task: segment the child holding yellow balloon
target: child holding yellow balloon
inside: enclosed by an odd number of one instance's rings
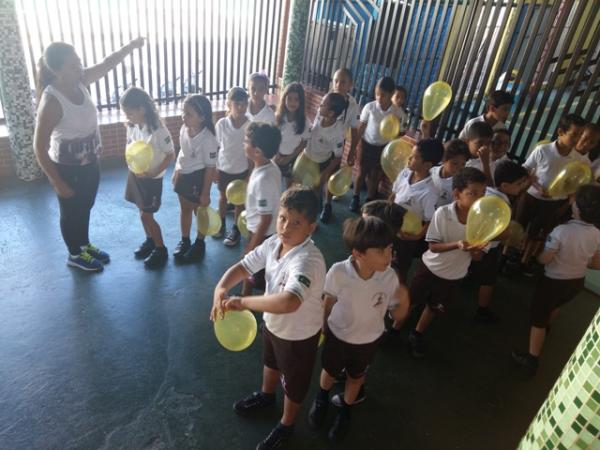
[[[383,175],[380,159],[384,148],[389,142],[396,138],[405,130],[406,114],[403,109],[395,106],[392,102],[392,98],[396,89],[395,81],[390,76],[379,79],[375,87],[375,100],[366,104],[361,113],[358,135],[361,140],[360,163],[360,170],[354,184],[354,195],[349,209],[356,212],[360,211],[360,192],[363,182],[367,182],[367,202],[376,199],[379,184]]]
[[[198,94],[190,95],[184,100],[182,117],[183,123],[180,132],[180,150],[178,154],[172,179],[174,190],[178,195],[181,210],[180,214],[181,238],[173,254],[176,260],[184,262],[192,262],[200,260],[204,256],[205,250],[204,236],[198,224],[197,237],[192,245],[190,238],[190,234],[193,215],[199,207],[207,207],[210,203],[210,190],[214,176],[217,159],[218,144],[212,117],[212,107],[210,102],[205,96]]]
[[[128,175],[125,198],[136,205],[140,212],[141,221],[147,238],[134,253],[135,257],[144,260],[145,267],[156,268],[163,266],[168,258],[168,253],[163,241],[161,229],[154,216],[161,206],[163,176],[174,155],[174,146],[169,131],[161,121],[154,102],[147,92],[137,87],[131,87],[124,92],[120,100],[121,108],[128,120],[127,135],[128,144],[137,141],[142,141],[152,146],[152,158],[148,169],[141,173],[134,173],[130,170]]]
[[[242,261],[229,268],[215,288],[211,319],[216,321],[223,311],[247,309],[264,312],[263,345],[263,379],[261,389],[234,403],[234,410],[241,415],[247,415],[275,404],[275,392],[280,381],[285,393],[283,414],[279,422],[257,448],[264,449],[276,448],[292,437],[296,417],[309,388],[323,322],[323,308],[321,298],[326,274],[324,257],[309,237],[315,231],[318,211],[318,198],[310,188],[292,187],[282,194],[277,222],[277,234],[268,239],[244,257]],[[265,270],[267,292],[263,296],[228,297],[229,291],[247,277],[263,269]]]
[[[561,307],[572,300],[584,287],[584,282],[587,269],[600,270],[600,186],[596,184],[587,184],[579,188],[572,204],[573,218],[565,224],[557,226],[549,235],[543,252],[539,255],[538,260],[544,267],[544,274],[538,281],[531,306],[529,348],[527,352],[514,351],[512,355],[514,361],[531,375],[536,373],[548,328],[557,316]]]
[[[423,255],[416,269],[410,288],[411,304],[426,304],[414,330],[409,333],[410,352],[414,358],[423,358],[425,354],[424,341],[424,333],[436,316],[446,312],[452,300],[453,294],[460,282],[466,275],[472,259],[481,259],[483,245],[472,245],[466,241],[467,231],[467,216],[472,205],[480,198],[484,196],[487,182],[485,175],[477,169],[467,167],[459,171],[453,178],[453,188],[454,202],[436,209],[427,231],[426,240],[430,247]]]
[[[237,180],[247,180],[250,168],[249,162],[244,151],[244,139],[247,126],[250,122],[246,114],[248,106],[248,94],[242,87],[234,87],[227,94],[227,115],[217,121],[215,128],[217,140],[219,144],[217,168],[217,181],[219,192],[219,214],[221,218],[221,229],[212,237],[219,238],[225,238],[223,242],[226,246],[234,246],[238,244],[240,239],[240,232],[237,225],[239,215],[243,209],[243,205],[236,205],[234,211],[234,218],[232,227],[229,233],[225,236],[226,224],[227,200],[226,189],[231,182]]]

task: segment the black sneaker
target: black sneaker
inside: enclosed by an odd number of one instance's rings
[[[474,319],[478,322],[484,324],[496,324],[499,320],[498,316],[488,307],[478,307],[477,311],[476,311]]]
[[[285,426],[280,423],[278,423],[264,440],[259,443],[256,447],[256,450],[266,450],[275,449],[280,447],[291,438],[294,430],[294,426]]]
[[[526,264],[521,264],[520,270],[523,275],[527,277],[533,277],[535,274],[535,267],[533,262]]]
[[[325,204],[320,215],[320,221],[326,224],[329,223],[332,217],[332,208],[331,204]]]
[[[358,196],[353,196],[349,208],[350,211],[356,213],[360,213],[360,197]]]
[[[166,263],[168,259],[168,252],[166,247],[156,247],[144,261],[144,263],[147,268],[152,269],[163,267]]]
[[[224,246],[232,247],[238,244],[240,240],[240,233],[237,227],[234,226],[227,235],[223,241]]]
[[[237,401],[233,404],[233,408],[235,412],[241,415],[244,415],[257,409],[261,409],[275,404],[275,394],[267,394],[260,392],[254,392],[246,397],[242,399]]]
[[[348,431],[350,427],[350,416],[347,410],[343,409],[339,411],[334,420],[334,422],[328,434],[328,438],[332,441],[337,442],[341,441],[346,436]]]
[[[204,257],[205,251],[205,243],[203,239],[197,239],[189,248],[183,256],[183,259],[187,262],[195,262],[199,261]]]
[[[178,260],[182,260],[184,256],[191,246],[191,242],[190,242],[189,238],[187,239],[182,239],[177,245],[173,254],[174,258]]]
[[[523,352],[513,351],[511,355],[513,361],[525,371],[528,375],[533,376],[536,372],[538,368],[538,358],[528,353]]]
[[[329,404],[329,401],[324,401],[317,398],[313,402],[309,411],[308,420],[309,427],[314,430],[319,429],[323,425],[326,418],[328,408]]]
[[[148,238],[134,251],[135,258],[138,259],[146,259],[152,252],[155,248],[155,244],[153,240],[154,239]]]
[[[408,338],[409,344],[409,349],[412,356],[417,359],[422,359],[425,355],[424,342],[423,335],[413,330],[410,333]]]
[[[226,228],[226,224],[225,220],[222,219],[222,223],[220,228],[218,232],[211,236],[215,239],[221,239],[225,236]]]
[[[356,398],[352,405],[355,405],[364,402],[366,399],[366,391],[364,383],[360,388]],[[334,395],[331,400],[331,403],[335,406],[339,408],[343,407],[342,406],[342,402],[344,398],[344,393],[341,393]]]

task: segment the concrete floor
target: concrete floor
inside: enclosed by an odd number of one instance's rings
[[[251,449],[271,428],[279,416],[279,408],[250,419],[236,417],[231,408],[233,401],[260,386],[260,340],[243,353],[229,353],[218,345],[208,318],[213,286],[224,270],[239,258],[239,248],[231,250],[208,238],[206,260],[195,266],[175,266],[171,258],[165,270],[149,273],[131,253],[143,238],[135,207],[123,200],[126,172],[120,165],[105,163],[99,195],[92,215],[91,234],[93,242],[111,253],[112,261],[101,274],[89,275],[65,267],[66,252],[60,236],[56,198],[46,183],[0,182],[0,449]],[[340,449],[514,449],[600,304],[598,297],[586,292],[565,308],[548,341],[538,375],[529,380],[512,366],[509,355],[512,346],[525,346],[527,333],[527,310],[533,281],[521,277],[500,280],[495,307],[503,320],[495,326],[482,326],[470,321],[475,308],[474,287],[465,285],[450,314],[430,328],[427,359],[415,362],[406,353],[406,332],[398,345],[381,349],[368,376],[368,401],[354,409],[352,432]],[[346,256],[339,238],[339,226],[346,213],[347,199],[334,205],[336,224],[319,227],[315,239],[330,264]],[[163,205],[158,216],[171,252],[179,238],[178,205],[169,183],[165,183]],[[306,405],[288,449],[329,449],[325,433],[315,434],[306,427]],[[318,386],[316,373],[309,402]]]

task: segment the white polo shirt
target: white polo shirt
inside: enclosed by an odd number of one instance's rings
[[[550,234],[547,238],[544,249],[557,252],[553,260],[545,266],[545,275],[550,278],[557,279],[577,279],[585,277],[588,263],[596,254],[600,253],[600,230],[593,225],[577,219],[572,219],[565,224],[557,226]]]
[[[567,163],[580,160],[580,156],[574,148],[567,156],[563,156],[559,153],[556,144],[556,140],[554,142],[537,146],[531,153],[523,165],[529,171],[534,171],[540,185],[547,189],[556,176]],[[533,185],[527,191],[531,196],[544,201],[556,200],[557,199],[543,197]]]
[[[219,145],[218,158],[218,169],[229,174],[240,174],[247,170],[249,166],[248,160],[245,154],[243,140],[244,142],[245,133],[250,121],[246,121],[240,128],[235,128],[229,116],[218,120],[215,126],[217,141]]]
[[[208,167],[215,167],[217,163],[218,144],[215,135],[205,127],[200,133],[192,137],[188,135],[187,127],[183,125],[180,131],[180,149],[174,168],[184,174],[188,174]]]
[[[400,131],[405,131],[405,124],[407,119],[405,111],[401,108],[399,108],[392,104],[387,110],[383,111],[377,101],[373,101],[366,104],[362,110],[360,117],[360,121],[367,124],[362,138],[369,144],[378,146],[387,144],[390,141],[385,139],[380,135],[380,125],[385,116],[392,114],[396,115],[400,121],[401,124]]]
[[[399,174],[392,187],[392,191],[395,195],[395,203],[415,213],[425,222],[431,221],[438,201],[438,190],[435,186],[431,176],[415,183],[410,184],[410,178],[413,172],[409,169],[405,167]]]
[[[464,127],[459,135],[459,139],[466,141],[469,129],[472,124],[478,122],[485,122],[485,118],[484,115],[480,115],[471,119],[466,122]],[[506,129],[505,123],[499,121],[491,127],[494,131],[497,130]]]
[[[447,204],[452,202],[453,198],[452,177],[443,178],[441,175],[442,167],[441,165],[433,167],[430,171],[431,179],[438,192],[438,199],[436,204],[436,208]]]
[[[265,103],[265,106],[254,116],[250,111],[250,106],[248,107],[246,115],[251,122],[263,122],[274,126],[276,120],[275,118],[275,114],[273,110],[270,106]]]
[[[502,192],[495,188],[489,187],[489,185],[486,189],[485,196],[494,196],[499,198],[505,202],[509,207],[510,208],[511,206],[509,198]],[[494,248],[500,245],[501,242],[497,240],[493,240],[495,241],[490,241],[487,247],[487,250]]]
[[[437,253],[427,250],[422,257],[423,262],[433,274],[441,278],[449,280],[458,280],[465,277],[472,259],[469,252],[458,249],[447,251],[448,252]],[[466,239],[466,225],[461,224],[458,219],[456,211],[456,204],[453,202],[437,209],[430,224],[425,238],[427,242],[440,243],[448,243],[455,242]]]
[[[324,293],[336,299],[327,322],[329,328],[338,339],[351,344],[368,344],[378,339],[384,331],[384,318],[386,311],[395,307],[399,303],[396,297],[399,286],[398,278],[394,270],[390,266],[383,272],[375,272],[371,278],[367,280],[361,278],[352,264],[352,256],[345,260],[334,264],[327,273],[325,284]]]
[[[344,147],[344,125],[342,121],[337,121],[332,125],[324,128],[321,124],[321,120],[317,117],[310,131],[310,137],[305,151],[310,158],[315,162],[320,163],[328,161],[332,156],[336,158],[342,158]]]
[[[302,141],[308,141],[310,138],[310,125],[307,119],[305,122],[304,130],[301,134],[297,134],[296,129],[296,121],[290,122],[285,115],[281,124],[279,127],[282,139],[279,150],[279,154],[287,156],[292,154]]]
[[[139,125],[127,126],[127,143],[129,144],[136,141],[144,141],[152,146],[153,152],[153,159],[149,171],[152,171],[158,168],[162,163],[167,155],[171,155],[174,154],[174,145],[170,134],[168,130],[164,125],[160,124],[156,130],[151,131],[148,126],[144,124],[141,128]],[[166,171],[166,169],[153,178],[158,179],[163,177]]]
[[[262,166],[256,166],[252,171],[248,183],[245,202],[247,226],[248,230],[255,233],[258,229],[262,215],[272,215],[269,227],[266,232],[265,236],[271,235],[275,234],[277,217],[280,202],[281,190],[281,174],[280,170],[275,163],[269,160],[269,163]]]
[[[323,256],[310,237],[287,253],[283,257],[279,258],[281,243],[276,234],[268,239],[244,257],[241,263],[251,275],[265,268],[266,291],[267,295],[286,291],[294,294],[301,300],[301,305],[295,312],[284,314],[263,313],[264,322],[268,330],[281,339],[292,340],[302,340],[316,335],[322,327],[323,321],[323,310],[322,295],[326,272],[325,262]]]
[[[466,167],[470,167],[475,168],[483,172],[483,164],[480,158],[472,158],[466,161]],[[507,155],[504,155],[496,160],[490,160],[490,170],[492,177],[492,181],[494,181],[493,179],[496,166],[503,161],[511,160]]]
[[[348,106],[344,113],[343,112],[339,119],[343,121],[345,130],[352,128],[357,128],[360,120],[360,107],[353,96],[349,95],[345,98],[348,102]]]

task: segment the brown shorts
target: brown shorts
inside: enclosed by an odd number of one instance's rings
[[[375,170],[381,171],[381,155],[386,145],[373,145],[369,143],[362,139],[361,142],[361,148],[360,165],[361,169],[364,173],[368,173]],[[391,180],[392,182],[395,180]]]
[[[584,287],[584,278],[563,280],[549,278],[544,275],[539,280],[536,287],[530,311],[530,319],[531,325],[535,327],[544,328],[548,325],[550,317],[553,311],[572,300]]]
[[[246,180],[250,171],[248,170],[238,174],[232,174],[219,170],[218,171],[219,179],[218,184],[218,188],[220,192],[225,192],[228,185],[231,181],[238,180]]]
[[[177,177],[176,183],[174,189],[175,192],[190,202],[196,204],[200,204],[200,198],[204,184],[205,169],[201,169],[187,174],[180,173]]]
[[[411,304],[418,305],[427,304],[432,311],[437,314],[442,314],[446,312],[449,304],[453,298],[454,291],[459,284],[461,280],[449,280],[438,277],[429,270],[421,259],[418,264],[410,286],[410,294]]]
[[[373,359],[378,347],[378,340],[371,343],[363,344],[350,344],[339,339],[329,330],[327,330],[325,342],[321,357],[322,365],[323,369],[332,377],[338,377],[344,368],[348,376],[354,379],[360,378],[365,375]]]
[[[125,196],[126,200],[135,204],[141,211],[149,213],[154,213],[159,210],[161,203],[163,178],[153,179],[155,178],[139,178],[129,170],[127,181]]]
[[[269,368],[280,372],[282,386],[287,397],[294,402],[299,404],[303,401],[310,386],[320,334],[320,332],[307,339],[296,341],[282,339],[276,336],[268,330],[266,326],[263,326],[263,364]]]
[[[516,210],[516,220],[527,230],[527,234],[531,239],[544,241],[546,237],[559,222],[560,217],[563,213],[563,209],[567,203],[567,200],[540,200],[525,192],[519,199]]]
[[[499,272],[500,264],[501,245],[493,248],[488,252],[484,254],[483,258],[479,261],[472,261],[470,268],[470,273],[476,283],[481,286],[492,286],[496,284],[498,272]]]

